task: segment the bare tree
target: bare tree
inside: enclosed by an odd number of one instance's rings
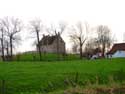
[[[21,21],[17,18],[11,18],[7,17],[3,19],[2,22],[4,26],[4,29],[6,33],[6,37],[7,36],[9,40],[10,54],[11,59],[12,61],[13,53],[14,43],[20,41],[20,37],[18,33],[22,30],[22,26]]]
[[[41,62],[42,58],[42,57],[40,45],[40,32],[42,31],[42,27],[43,27],[42,23],[40,19],[34,19],[36,20],[32,20],[30,23],[31,27],[31,32],[34,33],[35,33],[37,40],[37,45],[40,59]]]
[[[110,29],[106,26],[101,25],[97,27],[97,33],[98,37],[97,38],[97,42],[99,45],[102,51],[102,56],[104,57],[106,49],[109,47],[110,47],[111,43],[113,42],[113,38],[112,38]]]
[[[88,58],[89,60],[91,58],[93,54],[97,54],[95,52],[96,49],[100,49],[100,48],[97,43],[97,39],[96,38],[92,38],[88,37],[90,38],[86,41],[84,52],[84,56]],[[98,52],[97,51],[97,53],[98,53]]]
[[[56,28],[52,23],[50,28],[47,28],[48,33],[52,35],[55,35],[57,38],[56,42],[57,46],[56,48],[58,49],[56,50],[58,55],[58,59],[59,57],[60,51],[59,46],[60,42],[59,44],[59,40],[62,34],[65,30],[67,25],[67,23],[63,22],[59,22],[58,26]],[[64,54],[65,54],[65,53],[64,52]]]
[[[6,52],[6,57],[9,57],[9,41],[6,39],[4,43],[5,45],[4,44]]]
[[[80,22],[78,22],[75,27],[71,27],[73,28],[72,34],[71,32],[70,37],[71,41],[72,41],[79,45],[80,59],[82,59],[83,47],[84,42],[85,43],[88,37],[87,36],[88,30],[88,26],[86,22],[83,27],[83,24]]]
[[[61,21],[63,22],[59,22],[56,27],[54,24],[51,24],[49,28],[46,29],[49,34],[52,35],[58,35],[58,34],[62,35],[66,28],[67,24],[68,23]]]
[[[5,35],[2,23],[0,23],[0,36],[1,46],[2,56],[2,60],[5,61],[4,50],[4,39]]]
[[[123,42],[125,42],[125,31],[123,34]]]
[[[85,52],[86,52],[90,53],[93,49],[97,48],[96,42],[94,38],[89,39],[86,43],[85,48]]]
[[[59,47],[59,38],[62,34],[66,28],[66,23],[62,22],[60,22],[59,25],[58,29],[59,28],[58,32],[57,30],[55,30],[55,34],[57,37],[57,54],[60,54]],[[65,53],[64,52],[64,54],[65,54]]]
[[[78,44],[74,43],[73,42],[72,51],[74,53],[78,53]]]

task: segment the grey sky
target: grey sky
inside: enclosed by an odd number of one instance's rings
[[[56,23],[61,20],[67,21],[70,25],[70,23],[74,23],[78,21],[83,21],[81,22],[87,21],[91,27],[96,26],[100,24],[107,25],[108,25],[111,30],[118,40],[118,42],[122,42],[123,38],[123,34],[125,31],[125,12],[124,14],[125,8],[125,1],[123,0],[0,0],[1,5],[0,6],[0,18],[4,17],[5,16],[12,16],[17,17],[23,20],[25,25],[27,26],[27,22],[31,19],[35,17],[39,17],[46,23]],[[30,50],[32,49],[31,45],[32,43],[33,42],[26,38],[25,37],[27,36],[27,32],[25,29],[23,33],[22,32],[23,37],[23,40],[22,45],[18,46],[18,51],[23,51]]]

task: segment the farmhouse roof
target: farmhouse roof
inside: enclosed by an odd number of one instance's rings
[[[51,36],[47,35],[47,36],[44,35],[42,39],[41,39],[39,44],[45,45],[49,45],[53,44],[54,40],[58,38],[57,37],[61,38],[61,41],[63,41],[61,37],[59,36],[61,35],[55,35]]]
[[[113,54],[117,51],[119,50],[120,51],[125,51],[125,43],[117,43],[119,44],[114,44],[112,48],[107,54]]]

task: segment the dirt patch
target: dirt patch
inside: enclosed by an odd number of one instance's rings
[[[105,87],[101,88],[103,87],[89,88],[85,88],[77,87],[68,89],[64,91],[64,94],[125,94],[125,86],[123,87]]]
[[[125,94],[125,87],[120,87],[122,88],[99,88],[95,89],[96,93],[97,94]]]

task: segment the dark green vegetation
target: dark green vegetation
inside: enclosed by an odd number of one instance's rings
[[[1,62],[0,65],[0,79],[3,80],[5,80],[5,94],[44,94],[48,93],[53,94],[63,94],[59,92],[67,89],[71,87],[76,87],[77,85],[82,86],[84,86],[88,84],[89,83],[91,84],[108,85],[112,84],[112,79],[111,81],[112,78],[114,83],[121,85],[124,84],[125,80],[125,59],[104,59],[100,60],[76,60],[68,61],[44,62]],[[2,81],[0,83],[0,88],[2,88]],[[74,94],[79,94],[77,93],[71,93]]]
[[[62,61],[67,60],[65,61],[70,60],[79,60],[79,55],[69,54],[64,54],[56,55],[58,54],[45,53],[47,54],[42,54],[41,58],[43,62],[44,61],[60,61],[58,60]],[[24,53],[22,54],[18,54],[13,57],[13,60],[16,61],[40,61],[39,56],[39,54],[37,53]]]

